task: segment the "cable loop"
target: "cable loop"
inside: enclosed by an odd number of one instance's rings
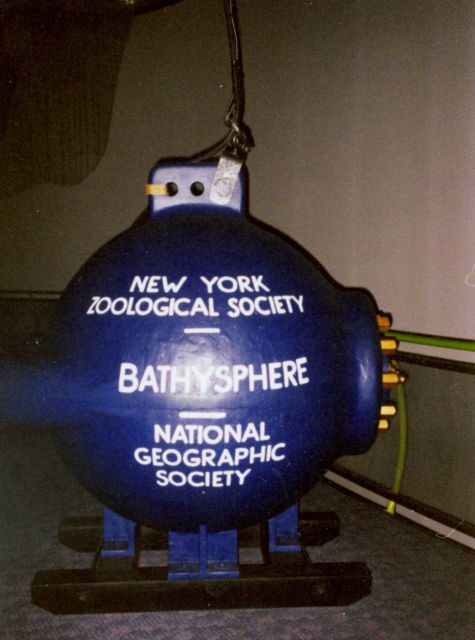
[[[215,144],[188,159],[193,162],[208,160],[226,153],[238,156],[244,161],[254,144],[250,129],[244,124],[243,119],[245,98],[244,93],[244,74],[242,64],[242,59],[239,24],[237,10],[237,0],[223,0],[227,28],[231,62],[232,92],[232,97],[224,115],[224,122],[229,131]]]

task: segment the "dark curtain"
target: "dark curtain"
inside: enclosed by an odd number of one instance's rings
[[[78,184],[95,169],[106,149],[118,71],[135,7],[134,3],[126,0],[1,0],[0,5],[0,197],[8,197],[39,183],[53,183],[61,186]]]

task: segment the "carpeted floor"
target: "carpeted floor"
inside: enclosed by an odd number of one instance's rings
[[[336,509],[341,521],[341,533],[338,538],[310,551],[313,561],[366,561],[373,573],[373,591],[368,597],[347,608],[311,608],[117,614],[74,616],[55,616],[32,605],[30,601],[30,581],[38,569],[89,566],[92,556],[69,551],[57,542],[57,525],[63,517],[100,514],[100,507],[74,480],[57,456],[48,432],[24,428],[15,430],[4,428],[0,431],[0,488],[2,521],[1,525],[0,640],[82,639],[87,640],[200,640],[253,638],[346,640],[469,640],[475,636],[475,553],[388,515],[378,509],[323,483],[317,486],[305,500],[302,506],[326,511]]]

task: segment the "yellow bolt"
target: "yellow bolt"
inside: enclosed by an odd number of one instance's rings
[[[376,317],[379,331],[384,332],[388,331],[390,328],[392,323],[391,322],[391,318],[389,315],[383,314],[377,314],[377,316]]]
[[[380,419],[378,425],[378,430],[381,431],[387,431],[389,428],[389,420],[385,419]]]
[[[389,418],[395,416],[397,412],[397,407],[393,404],[383,404],[381,407],[380,413],[381,417]]]
[[[146,194],[153,196],[166,196],[170,195],[167,184],[146,184]]]
[[[384,372],[382,375],[382,382],[384,388],[390,388],[395,387],[399,384],[404,384],[408,378],[404,375],[397,371],[391,371],[389,372]]]
[[[396,339],[392,338],[382,338],[380,341],[381,347],[383,354],[389,355],[393,354],[397,351],[398,343]]]
[[[389,388],[397,386],[399,383],[399,376],[398,372],[385,372],[382,376],[382,380],[384,388]]]

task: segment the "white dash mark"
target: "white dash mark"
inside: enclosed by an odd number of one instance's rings
[[[179,418],[186,419],[204,419],[208,418],[213,419],[221,419],[226,417],[226,412],[218,411],[180,411],[179,414]]]
[[[220,333],[220,329],[218,328],[185,328],[184,331],[185,334],[201,334],[199,333],[208,334],[215,334]]]

